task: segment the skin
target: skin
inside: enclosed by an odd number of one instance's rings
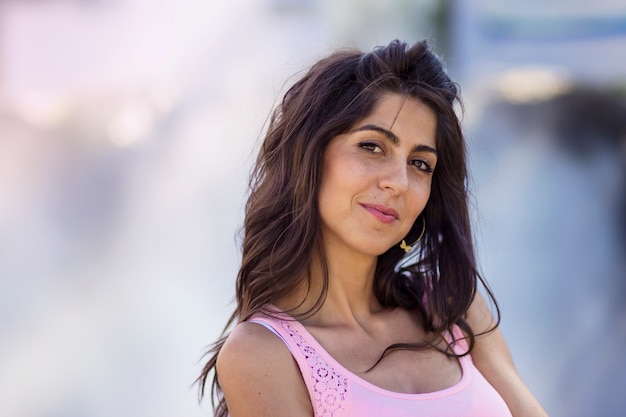
[[[319,191],[319,203],[322,237],[329,269],[329,286],[327,296],[320,310],[301,322],[322,346],[343,366],[361,378],[384,389],[397,392],[420,393],[442,390],[457,383],[462,375],[458,361],[434,350],[393,352],[370,370],[385,348],[395,343],[420,343],[428,337],[418,319],[403,309],[383,309],[372,292],[377,256],[402,240],[427,203],[430,193],[432,174],[437,162],[435,134],[436,120],[433,111],[419,101],[390,93],[381,97],[371,114],[359,122],[347,133],[332,139],[324,154],[324,169]],[[245,321],[234,328],[218,356],[217,370],[231,417],[266,416],[313,416],[312,405],[298,367],[284,343],[266,328]],[[516,417],[545,415],[517,374],[500,333],[496,331],[478,339],[475,361],[488,380],[498,389]],[[303,286],[275,303],[282,310],[295,308],[294,314],[305,312],[313,306],[321,288],[322,272],[319,260],[314,258],[311,267],[313,290],[309,291]],[[472,326],[478,329],[487,328],[492,320],[485,305],[475,302],[469,313]],[[525,404],[536,404],[535,412]]]
[[[484,335],[477,336],[475,347],[471,354],[474,364],[487,380],[500,394],[514,417],[548,417],[548,415],[524,383],[515,366],[511,355],[501,330],[498,328]],[[494,324],[493,318],[482,296],[477,296],[469,309],[467,319],[473,330],[477,333],[493,328]]]

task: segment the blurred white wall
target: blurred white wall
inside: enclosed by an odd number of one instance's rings
[[[0,336],[0,415],[13,417],[182,416],[210,415],[209,404],[197,405],[195,387],[189,387],[200,370],[203,349],[216,338],[229,315],[239,254],[236,235],[240,227],[248,172],[267,115],[288,81],[327,51],[342,46],[372,47],[397,37],[411,41],[428,36],[439,47],[467,95],[466,123],[470,134],[479,219],[479,252],[488,280],[493,283],[504,312],[503,326],[524,378],[554,416],[575,415],[561,403],[575,387],[578,410],[591,410],[606,399],[585,389],[606,382],[623,382],[626,370],[617,366],[624,327],[603,301],[615,286],[609,276],[625,272],[610,210],[620,193],[620,153],[599,154],[580,166],[555,144],[541,139],[555,134],[548,128],[526,131],[519,128],[516,108],[498,112],[490,105],[505,95],[509,70],[549,67],[548,85],[569,85],[562,80],[589,79],[599,83],[616,83],[625,68],[614,52],[626,42],[623,33],[574,40],[500,39],[481,29],[484,17],[497,21],[494,2],[457,1],[448,21],[437,1],[386,1],[276,0],[227,2],[190,0],[6,0],[0,3]],[[572,368],[604,336],[598,323],[617,325],[613,338],[598,347],[593,369]],[[613,62],[588,69],[565,52],[582,49]],[[604,415],[624,404],[617,398]],[[607,10],[617,11],[616,2],[604,2]],[[439,25],[448,22],[449,40]]]

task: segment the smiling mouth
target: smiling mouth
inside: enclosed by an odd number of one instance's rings
[[[393,209],[383,205],[375,205],[361,204],[362,207],[375,217],[382,222],[387,224],[392,223],[398,220],[399,216],[397,212]]]

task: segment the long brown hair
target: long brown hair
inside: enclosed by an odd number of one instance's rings
[[[468,209],[466,155],[465,142],[454,106],[460,104],[459,89],[447,74],[440,60],[423,40],[411,46],[396,40],[369,53],[353,50],[339,51],[315,63],[306,74],[289,89],[273,114],[250,179],[250,194],[246,205],[241,266],[236,283],[236,308],[221,337],[207,354],[209,358],[199,378],[200,396],[204,395],[208,376],[213,372],[212,399],[218,401],[215,416],[226,417],[228,412],[215,371],[216,360],[231,325],[244,321],[290,292],[309,277],[308,270],[313,255],[318,255],[325,267],[324,251],[320,244],[320,224],[317,200],[324,151],[332,138],[348,131],[356,123],[368,115],[383,93],[397,93],[420,100],[433,110],[437,118],[436,141],[438,161],[433,177],[429,201],[407,237],[407,242],[421,233],[423,220],[426,226],[419,246],[417,259],[400,267],[401,260],[406,262],[405,253],[398,247],[392,247],[378,258],[374,292],[383,307],[401,307],[419,314],[426,330],[439,334],[456,323],[468,334],[470,350],[474,343],[474,334],[464,319],[481,279],[476,266]],[[313,309],[322,305],[328,286],[328,274],[325,270],[323,291]]]

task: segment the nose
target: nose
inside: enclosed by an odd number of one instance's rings
[[[408,165],[403,161],[389,161],[380,176],[380,186],[384,189],[389,189],[397,193],[405,192],[409,188]]]

